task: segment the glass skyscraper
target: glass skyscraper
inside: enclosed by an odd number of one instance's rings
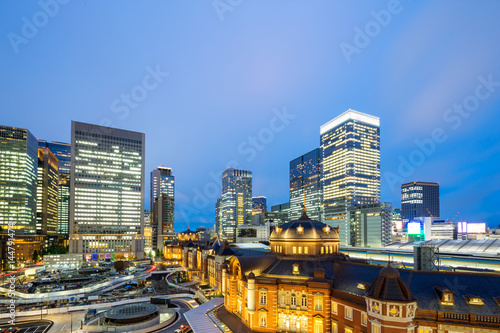
[[[311,219],[321,221],[322,219],[322,200],[320,176],[321,156],[320,149],[317,148],[291,161],[290,162],[290,203],[289,220],[291,221],[301,218],[304,201],[307,209],[307,214]]]
[[[172,174],[172,169],[164,167],[159,167],[151,172],[150,183],[150,209],[152,209],[154,201],[160,194],[166,194],[174,199],[175,195],[175,178]]]
[[[144,174],[145,134],[136,132],[77,122],[72,121],[72,136],[70,214],[70,253],[83,253],[87,259],[100,259],[124,256],[142,258],[144,253]]]
[[[252,171],[229,168],[222,173],[222,197],[220,205],[220,221],[221,227],[219,232],[222,239],[226,239],[230,242],[236,242],[236,229],[237,225],[251,224],[252,208]]]
[[[264,196],[259,196],[257,197],[253,197],[252,200],[252,215],[264,213],[268,212],[267,211],[267,198]]]
[[[380,121],[377,117],[349,109],[349,110],[320,127],[321,141],[321,155],[322,159],[321,178],[323,195],[324,221],[332,226],[340,226],[341,243],[347,244],[351,241],[346,238],[348,234],[349,223],[346,217],[349,208],[356,205],[366,205],[380,202]]]
[[[67,143],[55,142],[49,142],[38,139],[38,146],[41,148],[47,148],[56,156],[59,161],[59,167],[58,208],[58,231],[59,235],[67,236],[69,232],[69,208],[70,186],[71,145]]]
[[[59,176],[58,168],[59,162],[53,153],[47,148],[38,148],[38,169],[37,178],[38,182],[37,191],[37,234],[45,235],[45,247],[52,247],[58,245],[58,198]]]
[[[440,217],[439,183],[415,181],[410,183],[402,184],[401,189],[402,219],[407,221],[419,217],[426,217],[430,216],[436,218]]]
[[[152,212],[152,239],[153,248],[158,249],[163,253],[163,249],[164,241],[174,239],[175,237],[174,218],[175,178],[172,174],[172,168],[159,167],[151,172],[150,182],[150,208]]]
[[[0,225],[2,228],[2,233],[6,233],[9,228],[9,223],[11,229],[15,229],[16,235],[35,235],[36,231],[36,202],[37,180],[38,153],[37,140],[27,129],[5,126],[0,126]]]

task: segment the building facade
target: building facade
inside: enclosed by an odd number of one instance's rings
[[[322,219],[322,206],[321,177],[321,150],[317,148],[291,161],[290,162],[290,201],[289,220],[293,220],[298,219],[301,215],[304,204],[307,208],[310,218],[321,221]]]
[[[58,237],[59,233],[58,226],[58,205],[59,201],[58,197],[59,193],[58,186],[59,188],[59,161],[51,151],[47,148],[38,148],[37,197],[37,234],[46,236],[45,248],[53,247],[58,245]]]
[[[165,241],[169,241],[175,239],[174,222],[174,198],[170,195],[161,193],[153,202],[153,210],[151,228],[152,226],[152,245],[154,249],[159,249],[162,253]]]
[[[144,174],[145,134],[141,133],[72,121],[72,141],[70,199],[70,253],[81,253],[88,259],[98,259],[111,258],[119,256],[143,258],[144,252]]]
[[[229,168],[222,173],[222,195],[220,205],[220,222],[219,237],[233,243],[236,239],[236,229],[237,225],[251,224],[252,208],[252,171]]]
[[[58,198],[58,234],[64,237],[67,237],[69,233],[69,198],[70,194],[71,152],[71,145],[67,143],[55,142],[49,142],[39,139],[38,144],[39,148],[48,148],[55,156],[59,162],[59,175]]]
[[[152,209],[154,201],[161,194],[165,194],[175,199],[175,177],[172,173],[172,168],[163,167],[159,166],[159,167],[151,172],[150,179],[150,209]]]
[[[348,209],[347,220],[338,220],[340,242],[345,245],[359,247],[382,247],[392,242],[391,222],[392,218],[392,203],[376,203],[367,205],[357,205]]]
[[[290,207],[290,202],[286,203],[275,205],[271,207],[271,212],[267,213],[267,218],[271,221],[276,223],[277,225],[281,225],[290,221],[289,217]]]
[[[357,205],[371,204],[380,202],[380,121],[377,117],[349,109],[345,112],[327,123],[321,126],[320,130],[321,138],[321,176],[324,210],[324,220],[333,227],[337,224],[336,220],[346,220],[348,208]]]
[[[27,129],[5,126],[0,126],[0,226],[2,229],[2,233],[6,233],[9,228],[15,230],[16,236],[21,235],[35,235],[36,231],[36,204],[38,153],[37,140]]]
[[[258,196],[252,198],[252,215],[266,213],[267,211],[267,198],[264,196]]]
[[[440,212],[439,183],[415,181],[410,183],[402,184],[401,189],[401,194],[402,216],[404,220],[408,221],[418,217],[427,217],[440,218]]]
[[[271,253],[260,257],[232,256],[229,265],[222,264],[222,282],[221,287],[225,307],[217,312],[220,319],[226,311],[237,317],[237,323],[233,320],[225,322],[231,330],[245,331],[242,326],[254,332],[373,333],[411,333],[500,332],[500,316],[498,295],[500,291],[500,274],[474,274],[466,273],[400,270],[390,266],[382,267],[352,262],[339,251],[338,230],[318,221],[310,220],[305,213],[298,219],[275,229],[270,239]]]

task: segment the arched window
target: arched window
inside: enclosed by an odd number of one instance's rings
[[[261,312],[259,315],[259,323],[260,327],[267,327],[267,313],[265,313]]]
[[[303,307],[307,307],[307,296],[306,294],[302,294],[301,301],[301,306]]]
[[[291,301],[290,305],[292,306],[296,306],[297,305],[297,301],[295,293],[292,293],[291,296]]]

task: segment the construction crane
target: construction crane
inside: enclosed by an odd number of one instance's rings
[[[451,221],[452,223],[459,214],[459,212],[457,212],[455,216],[454,216]]]
[[[430,216],[434,218],[434,217],[431,212],[430,212],[428,208],[426,208],[427,211]]]

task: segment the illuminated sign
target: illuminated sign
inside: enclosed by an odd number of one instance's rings
[[[457,230],[459,234],[466,234],[467,232],[467,222],[458,222],[457,225]]]
[[[420,234],[421,232],[421,224],[418,222],[409,222],[408,224],[407,222],[408,234],[415,235]]]
[[[402,221],[397,221],[396,224],[396,228],[397,230],[401,230],[403,226]]]
[[[486,231],[486,223],[467,223],[467,233],[472,234],[484,234]]]

